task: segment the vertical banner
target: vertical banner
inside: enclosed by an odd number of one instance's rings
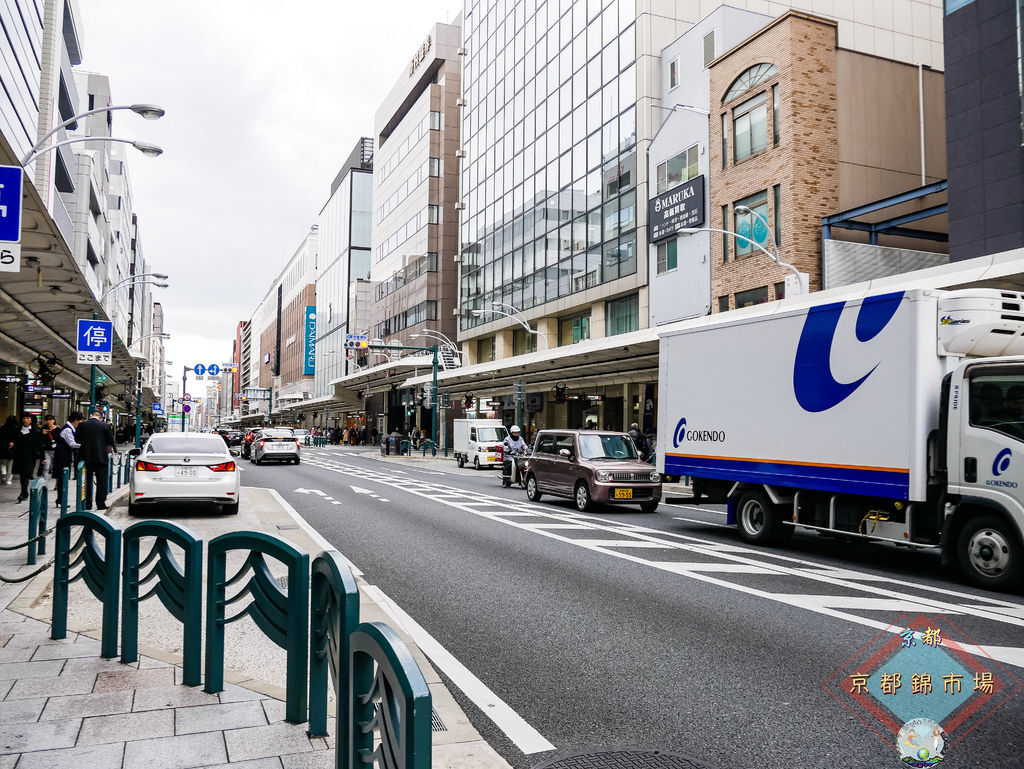
[[[305,312],[304,341],[305,339],[303,370],[303,375],[313,375],[315,371],[316,325],[316,306],[306,306]]]

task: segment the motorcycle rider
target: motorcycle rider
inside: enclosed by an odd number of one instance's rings
[[[507,436],[503,442],[503,466],[502,485],[509,488],[512,484],[512,464],[514,461],[514,457],[523,455],[528,451],[528,447],[526,443],[520,435],[520,429],[518,425],[512,425]]]

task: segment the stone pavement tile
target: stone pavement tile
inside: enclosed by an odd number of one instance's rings
[[[0,769],[14,769],[16,763],[19,757],[18,755],[5,755],[0,757]]]
[[[284,722],[271,725],[238,729],[225,732],[224,739],[227,745],[230,761],[235,761],[272,756],[282,756],[293,753],[312,752],[313,748],[309,739],[306,735],[307,724],[289,724]]]
[[[221,702],[234,702],[246,700],[257,700],[266,698],[266,695],[251,690],[237,685],[225,682],[224,689],[219,695]]]
[[[50,697],[46,702],[40,720],[53,720],[74,717],[89,717],[131,712],[133,698],[133,690],[128,690],[111,692],[95,693],[57,697]]]
[[[58,640],[50,639],[48,630],[30,630],[26,632],[19,632],[13,633],[11,637],[4,646],[4,648],[10,648],[26,646],[30,646],[34,647],[46,644],[73,644],[77,639],[79,635],[69,632],[67,638]]]
[[[150,657],[140,656],[138,663],[138,667],[142,669],[166,668],[173,666],[169,663],[154,659]]]
[[[0,647],[0,663],[17,662],[29,661],[37,649],[30,646],[25,647],[20,647],[4,648]]]
[[[214,766],[203,767],[203,769],[283,769],[280,757],[269,757],[266,758],[240,762],[235,762],[228,764],[221,764]],[[1,763],[0,769],[4,769]]]
[[[4,634],[0,633],[0,647],[4,647],[13,635],[9,633]]]
[[[174,682],[173,669],[162,669],[140,670],[126,667],[122,670],[101,672],[96,675],[95,692],[129,689],[138,689],[173,686]]]
[[[286,713],[286,704],[280,700],[270,698],[262,700],[262,705],[264,709],[268,723],[275,723],[284,721]]]
[[[137,712],[147,710],[168,708],[218,704],[220,701],[217,695],[205,693],[200,687],[174,686],[140,689],[136,691],[132,710]]]
[[[84,718],[76,746],[84,746],[122,741],[129,735],[134,741],[157,737],[167,737],[174,734],[174,713],[170,710],[155,710],[136,713],[124,713]]]
[[[322,750],[311,753],[294,754],[281,757],[283,769],[333,769],[335,765],[335,756],[333,751],[329,750]]]
[[[16,680],[34,678],[47,678],[59,676],[65,664],[64,660],[49,660],[51,661],[31,662],[32,661],[0,663],[0,680]]]
[[[256,701],[243,701],[241,702],[192,707],[177,708],[175,712],[175,734],[184,734],[258,726],[266,726],[268,722],[260,702]]]
[[[36,722],[46,702],[46,698],[37,698],[35,699],[13,700],[0,702],[0,724],[7,725],[11,724]]]
[[[0,754],[20,753],[55,748],[70,747],[74,745],[82,719],[75,718],[62,721],[52,721],[22,724],[3,724],[0,728]]]
[[[445,745],[434,745],[432,751],[432,765],[436,767],[444,767],[448,769],[511,769],[510,765],[489,745],[483,739],[477,739],[472,741]]]
[[[13,686],[15,682],[13,681],[0,681],[0,700],[4,699]]]
[[[123,742],[103,745],[27,753],[23,753],[18,764],[19,769],[121,769],[124,746]]]
[[[102,658],[96,655],[67,659],[63,671],[65,675],[112,672],[133,671],[138,670],[134,664],[122,664],[118,658]]]
[[[7,608],[0,610],[0,623],[17,622],[22,622],[28,618],[24,615],[13,611]]]
[[[26,679],[17,681],[7,695],[5,699],[22,699],[45,696],[62,696],[88,693],[92,691],[96,680],[95,674],[81,674],[51,678]]]
[[[101,649],[101,642],[90,639],[71,644],[53,644],[41,646],[32,657],[33,661],[64,659],[79,657],[99,657]]]
[[[219,731],[199,734],[159,738],[128,742],[125,747],[123,769],[189,769],[228,762],[223,735]]]
[[[49,627],[48,623],[26,617],[22,617],[20,621],[15,621],[5,620],[0,623],[0,633],[10,634],[37,631],[49,632]]]

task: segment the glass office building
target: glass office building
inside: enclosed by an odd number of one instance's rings
[[[648,94],[638,92],[638,84],[649,82],[637,61],[638,19],[634,0],[469,0],[464,7],[464,83],[460,305],[460,339],[476,361],[516,354],[515,345],[495,345],[489,335],[513,322],[488,312],[497,302],[503,311],[521,311],[554,345],[634,330],[646,322],[646,312],[637,312],[646,279],[646,243],[643,229],[646,189],[640,126],[651,122],[639,111],[650,108]]]

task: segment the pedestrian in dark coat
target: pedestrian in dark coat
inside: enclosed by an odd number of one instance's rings
[[[12,468],[14,439],[19,430],[19,424],[16,416],[10,415],[0,427],[0,484],[11,485],[13,474]]]
[[[36,424],[35,417],[25,413],[22,417],[22,424],[14,439],[13,448],[13,469],[19,476],[21,487],[21,492],[17,501],[21,502],[27,500],[29,496],[29,485],[35,473],[36,464],[44,459],[43,433]]]
[[[87,487],[85,506],[87,510],[92,508],[92,491],[95,491],[96,510],[107,510],[106,502],[108,491],[108,457],[116,448],[115,438],[109,425],[102,420],[102,411],[94,410],[90,419],[80,423],[76,431],[76,440],[80,444],[79,457],[85,464]],[[88,479],[93,479],[91,490],[88,485]]]
[[[83,421],[84,416],[81,412],[73,411],[69,416],[67,422],[57,436],[54,454],[54,465],[52,471],[56,481],[56,506],[60,505],[63,492],[63,468],[73,468],[77,463],[76,455],[80,445],[77,440],[76,435],[77,426]]]

